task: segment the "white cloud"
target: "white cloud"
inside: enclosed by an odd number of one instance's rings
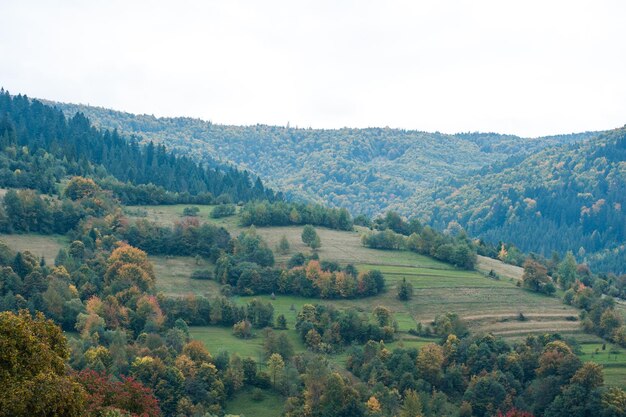
[[[626,3],[619,1],[378,1],[106,1],[55,1],[1,0],[0,11],[0,84],[11,91],[54,100],[87,103],[133,112],[169,116],[194,116],[220,123],[245,124],[264,123],[307,127],[386,126],[445,132],[470,131],[496,131],[530,136],[617,127],[626,123],[626,24]]]

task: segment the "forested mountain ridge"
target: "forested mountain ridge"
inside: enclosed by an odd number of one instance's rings
[[[531,154],[547,146],[577,141],[594,134],[587,133],[530,139],[509,135],[471,133],[452,135],[382,128],[323,130],[261,125],[249,126],[226,126],[189,118],[157,118],[147,115],[136,115],[96,107],[50,102],[69,115],[82,112],[99,127],[111,128],[165,145],[189,155],[196,154],[203,159],[216,159],[250,170],[291,197],[346,208],[354,214],[376,215],[392,208],[405,215],[427,216],[432,209],[431,191],[437,183],[451,179],[457,180],[482,167]]]
[[[246,201],[257,199],[274,200],[277,196],[247,172],[229,168],[210,166],[204,161],[200,163],[185,156],[174,155],[162,145],[147,144],[143,147],[134,136],[121,136],[116,129],[98,129],[80,112],[67,117],[59,110],[23,95],[13,96],[2,89],[0,93],[0,148],[3,152],[0,156],[0,186],[36,189],[44,193],[53,193],[59,181],[70,175],[87,175],[108,183],[121,199],[129,203],[165,203],[164,197],[190,200],[190,196],[199,196],[203,201],[224,195],[225,200]],[[136,201],[139,194],[145,196]]]
[[[504,164],[496,169],[483,171],[457,185],[442,186],[432,194],[437,206],[433,213],[432,224],[445,228],[450,221],[457,221],[471,234],[492,242],[511,241],[526,251],[533,251],[548,255],[553,251],[562,252],[572,249],[580,261],[587,261],[596,270],[626,272],[626,256],[624,242],[626,235],[626,216],[624,212],[626,201],[626,127],[604,133],[595,138],[572,144],[548,148],[519,162]]]

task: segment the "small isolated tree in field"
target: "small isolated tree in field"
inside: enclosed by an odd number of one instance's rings
[[[314,250],[318,249],[321,245],[321,241],[314,228],[310,225],[306,225],[303,229],[301,236],[303,243],[310,247]]]
[[[290,247],[289,241],[287,239],[285,235],[282,235],[277,248],[279,253],[284,254],[285,254],[289,251]]]
[[[523,282],[525,287],[537,292],[543,292],[541,293],[551,294],[555,292],[555,287],[547,273],[547,268],[541,264],[529,258],[525,261],[524,265]]]
[[[190,207],[185,207],[183,210],[183,215],[186,216],[194,217],[198,215],[199,211],[199,208],[194,206]]]
[[[252,335],[252,326],[249,320],[243,320],[236,323],[233,327],[233,334],[238,337],[246,339],[250,338]]]
[[[413,296],[413,287],[411,283],[407,282],[405,277],[404,277],[398,288],[398,299],[402,301],[406,301],[410,300]]]
[[[287,329],[287,322],[285,316],[282,314],[278,316],[276,322],[276,328],[279,329]]]

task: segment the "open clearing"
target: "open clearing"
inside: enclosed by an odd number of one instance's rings
[[[274,392],[269,390],[262,390],[262,399],[255,400],[252,388],[248,387],[239,392],[231,399],[226,404],[225,413],[237,415],[241,417],[275,417],[281,415],[284,405],[285,399]]]
[[[179,296],[185,295],[191,293],[208,297],[216,296],[219,292],[219,286],[214,280],[197,280],[189,278],[195,270],[213,270],[213,265],[202,259],[198,260],[194,257],[150,256],[149,258],[153,265],[155,273],[157,277],[157,291],[172,295]]]
[[[170,226],[186,218],[183,214],[184,209],[188,207],[197,207],[199,210],[198,215],[193,217],[202,222],[217,224],[231,230],[238,227],[238,217],[234,215],[228,217],[217,219],[210,218],[210,214],[216,205],[175,204],[177,205],[137,206],[127,206],[123,209],[126,215],[130,220],[144,219],[155,222],[161,225]]]
[[[4,241],[9,247],[16,251],[29,251],[38,257],[44,257],[48,265],[53,265],[59,250],[70,242],[67,237],[60,235],[19,234],[14,234],[8,235],[4,234],[0,234],[0,240]]]
[[[518,280],[522,280],[523,272],[523,268],[514,265],[510,265],[502,262],[498,260],[479,255],[477,258],[477,269],[482,272],[488,273],[492,270],[501,277],[506,278]]]

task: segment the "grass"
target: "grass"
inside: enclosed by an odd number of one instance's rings
[[[626,388],[626,351],[618,346],[606,342],[606,349],[602,351],[603,342],[582,343],[580,346],[582,353],[578,356],[584,361],[592,361],[603,366],[605,381],[606,385],[617,385]]]
[[[259,401],[255,401],[252,388],[245,388],[228,401],[226,405],[225,412],[228,414],[238,415],[242,417],[275,417],[281,415],[284,405],[284,398],[272,391],[268,390],[263,390],[263,398]]]
[[[210,353],[214,356],[221,352],[226,351],[230,353],[236,353],[243,357],[250,357],[260,362],[264,362],[263,353],[263,338],[257,330],[257,336],[250,339],[242,339],[237,337],[232,334],[232,329],[227,327],[207,326],[201,327],[190,327],[190,334],[191,337],[204,343]]]
[[[21,234],[14,234],[8,235],[0,234],[0,240],[4,241],[9,247],[16,251],[29,251],[36,256],[39,257],[43,256],[46,260],[48,264],[53,264],[59,250],[63,247],[69,244],[69,240],[66,236],[60,235]]]
[[[523,268],[513,265],[506,264],[498,260],[490,258],[483,256],[478,256],[477,268],[478,270],[487,274],[492,270],[501,277],[517,280],[522,280],[523,272]]]
[[[153,265],[157,280],[157,291],[176,296],[185,295],[191,293],[211,297],[216,296],[219,292],[219,286],[215,281],[209,280],[197,280],[189,278],[196,269],[208,269],[213,270],[213,265],[204,260],[199,260],[199,262],[193,257],[150,256],[149,258]]]
[[[142,219],[150,220],[161,225],[170,226],[180,221],[184,218],[183,211],[186,207],[196,207],[200,210],[196,218],[202,222],[217,224],[224,227],[229,230],[237,229],[238,225],[238,217],[234,215],[222,218],[216,219],[211,218],[210,215],[215,205],[204,205],[182,204],[175,205],[139,206],[126,206],[125,209],[126,214],[131,220]]]

